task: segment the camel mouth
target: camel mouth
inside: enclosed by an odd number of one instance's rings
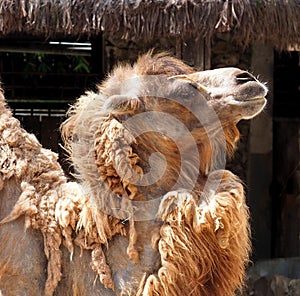
[[[251,103],[251,102],[255,103],[260,101],[264,101],[266,100],[265,96],[259,96],[255,97],[239,97],[241,98],[237,97],[233,99],[236,101],[241,102]]]

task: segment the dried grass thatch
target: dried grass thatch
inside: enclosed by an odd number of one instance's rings
[[[263,40],[269,42],[279,49],[283,49],[291,44],[300,43],[300,0],[261,0],[257,1],[243,0],[177,0],[170,1],[164,0],[143,1],[139,0],[109,0],[105,1],[89,0],[78,0],[74,1],[58,0],[3,0],[0,4],[0,36],[28,34],[35,37],[48,38],[67,36],[86,37],[104,32],[109,35],[119,32],[127,39],[151,39],[155,37],[177,36],[184,39],[197,36],[204,37],[210,37],[216,32],[222,32],[231,31],[238,42],[245,45],[258,40]]]

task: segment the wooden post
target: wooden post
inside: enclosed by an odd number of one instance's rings
[[[272,47],[264,44],[253,44],[252,53],[251,67],[254,74],[259,76],[261,80],[266,82],[269,89],[268,99],[268,103],[265,111],[251,121],[250,128],[249,150],[250,152],[248,165],[247,196],[247,200],[250,207],[251,217],[251,224],[253,232],[253,259],[271,258],[271,236],[272,228],[271,230],[272,219],[270,190],[272,181],[272,148],[273,134],[272,130],[273,126],[272,118],[273,94],[273,63],[274,51]]]
[[[197,37],[196,38],[187,40],[188,41],[183,42],[182,51],[182,59],[188,63],[190,65],[200,70],[205,70],[210,69],[211,65],[211,40],[207,38],[203,38]]]

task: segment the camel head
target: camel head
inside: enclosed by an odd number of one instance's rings
[[[217,151],[219,146],[224,142],[227,154],[232,155],[239,137],[239,133],[236,124],[242,119],[250,119],[262,111],[266,103],[267,88],[250,73],[236,68],[224,68],[198,72],[194,72],[185,65],[177,60],[165,57],[145,61],[145,57],[142,57],[135,66],[135,75],[122,80],[121,85],[117,91],[106,100],[104,107],[110,113],[120,122],[133,131],[138,143],[140,154],[146,142],[145,154],[149,155],[149,150],[159,151],[164,155],[168,155],[168,151],[177,151],[189,153],[190,145],[197,144],[202,162],[199,169],[206,174],[212,161],[213,150]],[[110,90],[109,85],[105,85],[104,92]],[[177,159],[172,167],[181,162]],[[137,73],[140,66],[143,73]],[[116,84],[114,84],[114,91],[116,91]],[[121,90],[122,94],[118,94]]]
[[[128,115],[152,110],[172,113],[171,103],[178,102],[181,107],[176,107],[182,110],[176,115],[188,124],[187,120],[183,120],[187,115],[187,111],[184,107],[195,109],[200,102],[194,98],[198,96],[194,90],[195,88],[214,110],[219,118],[223,126],[234,123],[235,124],[242,119],[250,119],[254,117],[262,111],[266,104],[267,87],[256,79],[253,75],[246,71],[236,68],[219,68],[221,69],[210,70],[180,75],[175,75],[168,78],[161,74],[155,79],[151,76],[145,77],[138,79],[135,77],[128,80],[129,84],[137,83],[148,89],[142,94],[138,91],[136,96],[131,94],[132,89],[126,90],[129,94],[115,95],[111,96],[105,104],[105,107],[120,118],[124,117],[128,119]],[[147,94],[151,93],[154,97]]]
[[[185,79],[196,86],[198,88],[203,89],[207,92],[208,104],[213,107],[222,122],[223,127],[227,123],[236,123],[242,119],[251,119],[262,111],[266,103],[265,97],[268,91],[265,85],[258,81],[253,75],[246,71],[241,70],[237,68],[223,68],[219,69],[198,72],[187,75],[178,75],[177,78]]]

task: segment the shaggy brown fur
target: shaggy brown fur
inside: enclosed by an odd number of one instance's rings
[[[80,177],[90,189],[92,203],[106,213],[131,222],[127,226],[130,238],[121,240],[117,239],[112,241],[110,248],[115,248],[115,252],[107,253],[108,261],[114,261],[113,255],[120,253],[125,265],[111,264],[116,284],[116,291],[122,295],[233,295],[235,290],[241,286],[250,248],[249,236],[248,213],[242,186],[238,178],[228,171],[219,170],[212,171],[220,150],[226,149],[229,155],[233,153],[239,134],[235,124],[241,119],[252,117],[261,111],[265,103],[266,89],[248,73],[232,68],[217,72],[212,72],[205,78],[180,61],[162,54],[154,56],[148,54],[141,57],[133,67],[127,65],[117,67],[99,88],[99,94],[89,93],[85,96],[81,97],[69,113],[69,119],[64,123],[62,131],[71,154],[71,158]],[[198,180],[192,192],[182,190],[170,192],[179,177],[181,161],[178,144],[171,139],[164,136],[164,132],[156,132],[143,120],[137,120],[137,124],[130,126],[128,120],[136,115],[151,111],[171,114],[186,126],[196,141],[199,155],[190,154],[190,143],[184,138],[176,140],[185,144],[184,153],[190,156],[187,160],[189,169],[179,184],[179,188],[185,188],[192,176],[198,174]],[[209,118],[206,123],[206,129],[198,122],[193,113],[177,101],[167,99],[173,96],[179,98],[188,97],[190,110],[194,108],[193,96],[201,96],[214,110],[221,122],[219,126]],[[149,157],[155,152],[160,152],[166,159],[165,173],[153,184],[146,186],[133,185],[140,181],[151,169]],[[153,212],[153,208],[147,205],[143,210],[137,209],[131,201],[148,201],[153,197],[164,196],[160,203],[157,221],[134,221],[136,217],[147,217],[147,211]],[[147,266],[145,256],[154,257],[151,269]],[[165,97],[153,96],[153,89],[163,91]],[[126,258],[123,249],[127,243],[127,256],[135,262],[133,266]],[[220,186],[206,187],[206,180]],[[196,167],[196,156],[200,157],[200,167]],[[214,87],[220,92],[224,91],[224,96],[215,93]],[[156,79],[148,75],[164,75]],[[227,77],[228,81],[220,79],[218,75]],[[156,249],[160,257],[159,261],[155,256]],[[126,283],[126,279],[129,274],[131,281]],[[157,125],[163,126],[167,123],[163,121]],[[224,131],[224,141],[219,140]],[[190,89],[196,88],[197,95]],[[160,122],[162,116],[154,119]],[[122,265],[124,272],[118,272]],[[120,197],[115,199],[114,194]],[[232,102],[227,102],[233,97]]]
[[[1,182],[1,217],[4,218],[0,223],[2,224],[7,223],[16,219],[21,215],[25,214],[25,228],[31,227],[35,229],[40,229],[44,237],[45,247],[45,254],[49,260],[48,269],[48,279],[46,285],[46,290],[53,291],[51,286],[55,286],[60,279],[60,252],[59,247],[61,243],[61,237],[59,227],[55,220],[55,204],[58,198],[57,190],[66,181],[63,172],[57,162],[57,158],[55,154],[47,150],[43,149],[34,136],[28,134],[20,128],[18,121],[12,117],[10,111],[6,109],[3,96],[1,91],[0,96],[0,103],[1,117],[0,124],[1,146]],[[6,254],[6,258],[2,257],[1,264],[3,266],[8,265],[16,274],[19,272],[11,261],[13,262],[9,252],[13,250],[13,245],[21,243],[22,239],[10,242],[10,238],[6,238],[7,234],[4,228],[0,228],[6,235],[1,235],[1,253]],[[8,277],[9,273],[2,271],[0,278],[0,287],[6,291],[10,289],[15,289],[14,285],[7,286],[10,281]],[[5,213],[8,209],[7,203],[9,199],[17,201],[10,214],[5,217]],[[5,248],[12,248],[7,250],[8,254],[5,252]]]
[[[105,261],[101,245],[107,244],[108,239],[116,233],[124,234],[123,227],[115,218],[105,216],[101,212],[89,205],[87,196],[76,183],[67,183],[62,170],[57,161],[57,155],[49,150],[43,149],[35,137],[22,129],[18,120],[12,117],[10,110],[6,107],[3,96],[1,91],[0,96],[0,137],[1,141],[0,162],[0,223],[0,290],[6,295],[52,295],[62,277],[62,254],[61,245],[64,244],[72,256],[74,252],[73,240],[80,248],[91,250],[91,262],[92,268],[99,276],[102,283],[107,287],[113,288],[110,270]],[[31,231],[23,231],[30,228],[40,230],[44,239]],[[48,260],[47,277],[44,271],[46,262]],[[25,221],[17,219],[24,214]],[[44,244],[44,255],[42,252]]]
[[[0,223],[0,290],[3,295],[19,295],[22,291],[27,295],[41,295],[45,284],[45,295],[185,295],[231,295],[241,286],[250,249],[248,215],[242,186],[238,178],[228,171],[215,169],[223,148],[231,155],[239,136],[236,124],[241,118],[251,118],[261,111],[265,103],[266,88],[249,74],[234,68],[211,71],[197,72],[180,61],[163,54],[154,56],[150,53],[140,57],[134,66],[125,65],[117,67],[99,88],[99,93],[90,92],[80,98],[70,110],[68,120],[63,124],[62,133],[81,184],[67,183],[54,153],[42,148],[35,138],[24,131],[5,106],[2,93],[0,126],[1,144],[1,160]],[[199,101],[201,109],[215,113],[215,117],[205,113],[200,123],[193,110],[199,110]],[[181,129],[174,125],[169,113],[187,129]],[[146,113],[152,116],[149,121],[137,116]],[[38,234],[30,229],[40,229],[43,239]],[[27,272],[27,262],[37,262],[29,266],[31,272]],[[44,244],[45,257],[41,252],[41,243]],[[48,263],[47,276],[42,268]],[[24,222],[27,232],[21,235]],[[24,240],[23,246],[15,243]],[[158,129],[153,131],[154,121]],[[170,131],[175,138],[167,136]],[[192,143],[196,143],[196,154]],[[156,117],[152,110],[161,116]]]

